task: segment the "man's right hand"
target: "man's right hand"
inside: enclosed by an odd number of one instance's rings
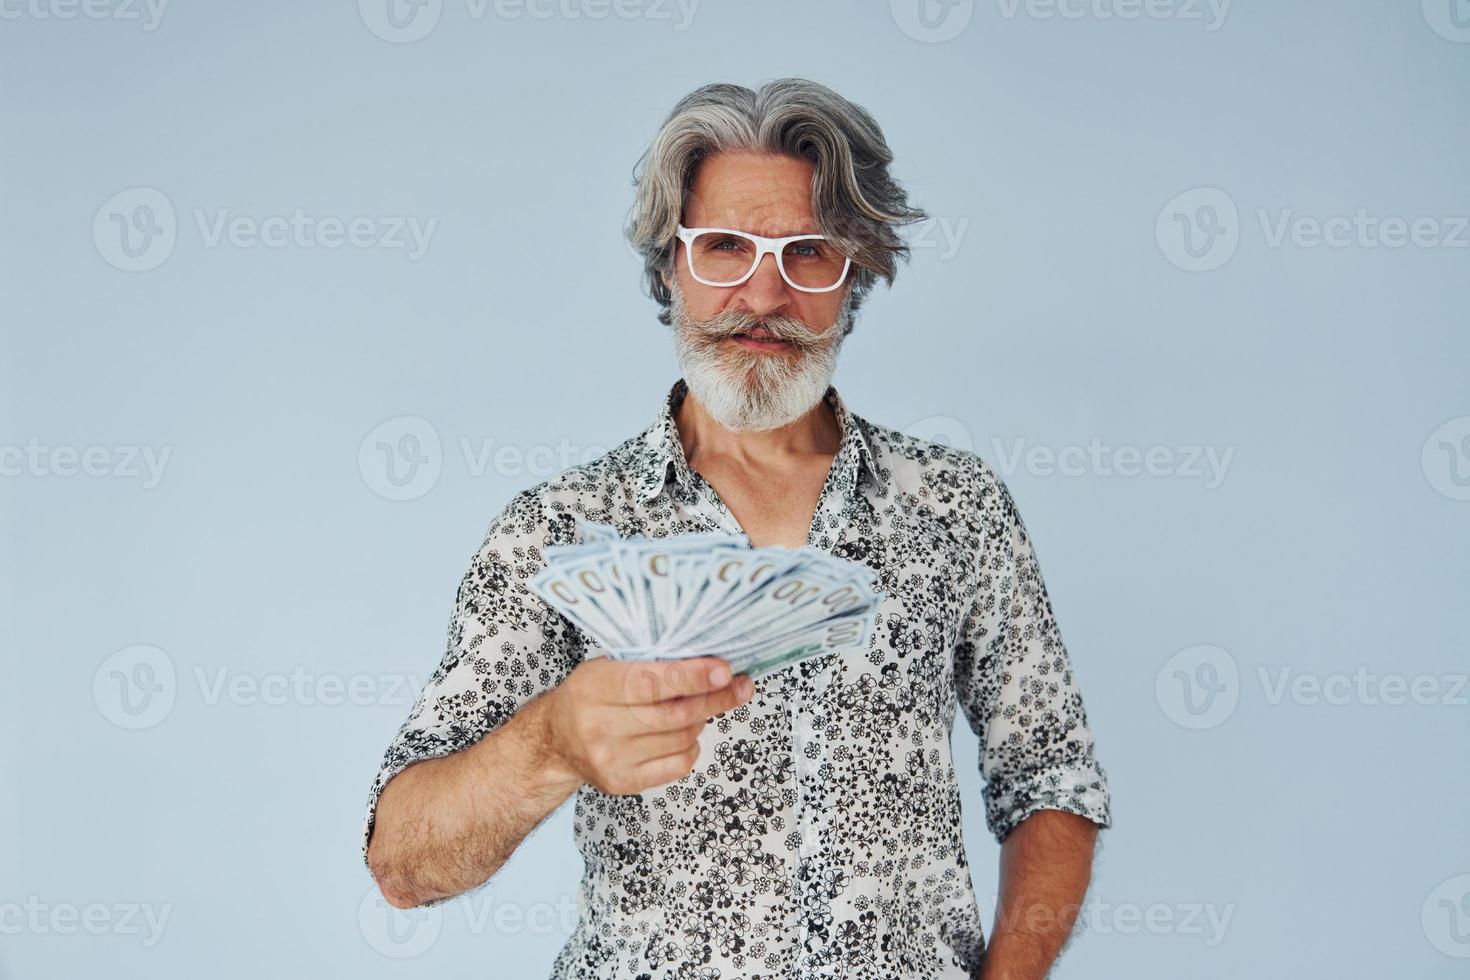
[[[732,676],[730,666],[716,656],[682,660],[631,662],[598,657],[582,661],[550,695],[546,724],[552,753],[584,782],[610,795],[630,795],[681,779],[692,771],[699,754],[699,736],[709,718],[747,703],[754,691],[754,681],[747,675]]]

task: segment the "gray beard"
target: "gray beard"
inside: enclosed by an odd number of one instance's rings
[[[760,431],[783,427],[802,417],[820,401],[832,382],[841,345],[852,318],[846,301],[831,329],[818,333],[802,322],[785,316],[763,317],[728,310],[700,322],[689,317],[678,283],[673,284],[671,309],[678,361],[688,388],[716,421],[731,431]],[[730,347],[722,341],[731,334],[751,329],[758,325],[796,346],[794,353],[770,354]]]

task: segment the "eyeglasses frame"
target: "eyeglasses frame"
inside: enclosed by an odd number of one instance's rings
[[[769,252],[774,254],[778,270],[783,280],[794,289],[809,293],[825,293],[838,289],[845,283],[852,261],[850,256],[844,255],[844,266],[835,283],[828,287],[806,287],[795,283],[785,270],[783,256],[784,248],[791,243],[804,240],[831,241],[827,236],[818,234],[804,234],[772,238],[734,229],[709,227],[688,228],[680,224],[676,226],[676,238],[684,244],[687,263],[691,276],[701,284],[718,287],[732,287],[740,285],[749,280],[759,268],[764,256]],[[722,283],[704,279],[695,271],[691,243],[699,234],[717,233],[738,235],[755,242],[757,246],[757,253],[754,261],[745,275],[733,282]]]

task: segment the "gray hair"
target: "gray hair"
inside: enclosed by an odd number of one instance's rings
[[[905,190],[888,174],[893,157],[875,120],[866,110],[822,84],[799,78],[781,78],[754,89],[718,82],[695,89],[678,102],[635,167],[636,197],[625,233],[644,263],[644,280],[653,299],[660,304],[659,321],[671,325],[671,294],[659,273],[672,273],[675,232],[700,162],[718,152],[774,153],[813,163],[812,207],[820,231],[854,259],[849,282],[848,310],[854,313],[879,277],[892,286],[900,256],[907,260],[910,249],[897,232],[901,226],[927,217],[924,211],[909,206]]]

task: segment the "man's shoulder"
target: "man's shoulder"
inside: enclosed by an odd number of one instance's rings
[[[946,487],[975,505],[1007,500],[1009,494],[1001,477],[976,451],[953,444],[949,438],[963,438],[963,430],[958,428],[951,434],[936,430],[932,439],[861,418],[877,467],[887,470],[893,482],[893,491],[900,493],[920,493],[926,495],[937,487]]]
[[[494,517],[487,531],[487,537],[498,530],[530,534],[539,531],[552,543],[571,539],[574,528],[573,514],[603,508],[606,500],[635,492],[655,463],[647,444],[646,432],[640,432],[599,455],[567,467],[515,493]]]
[[[649,447],[646,430],[628,438],[602,453],[565,468],[524,491],[549,502],[588,495],[604,496],[607,491],[622,487],[632,488],[651,472],[656,462],[653,448]]]

